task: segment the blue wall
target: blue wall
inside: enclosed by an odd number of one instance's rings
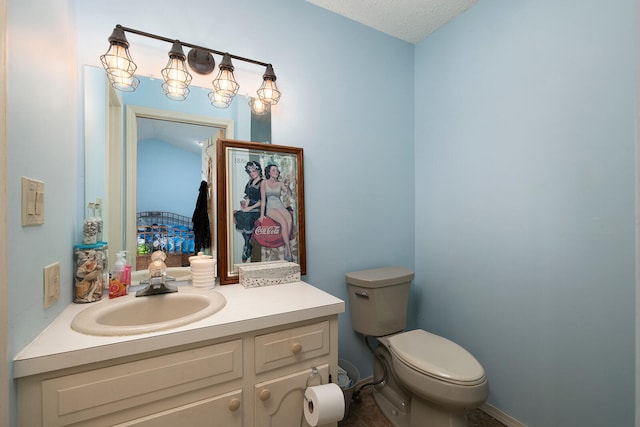
[[[11,359],[71,302],[72,246],[78,241],[83,209],[79,208],[84,195],[81,81],[78,77],[83,64],[100,66],[98,57],[108,49],[107,39],[116,23],[273,63],[283,97],[272,113],[272,143],[304,147],[308,274],[307,280],[339,297],[347,298],[344,272],[389,264],[403,264],[413,268],[413,131],[413,46],[301,1],[278,1],[243,0],[232,2],[191,1],[181,6],[166,0],[90,2],[71,0],[53,5],[47,0],[34,0],[28,4],[18,0],[9,0],[9,57],[8,226],[11,241],[9,255],[9,355]],[[47,217],[45,227],[22,229],[19,218],[21,174],[45,180],[47,187]],[[371,357],[351,330],[349,319],[345,314],[340,319],[340,354],[360,366],[364,374],[371,373]],[[42,266],[61,260],[61,300],[46,310],[42,307]],[[52,57],[44,56],[51,69],[46,72],[33,64],[33,53],[46,46]],[[157,56],[156,78],[167,60],[167,47],[161,44]],[[66,62],[50,44],[55,41],[68,45]],[[140,38],[130,37],[132,45],[148,47]],[[26,117],[39,117],[38,127]]]
[[[549,2],[483,0],[415,47],[299,0],[217,2],[194,0],[179,9],[180,19],[175,19],[175,4],[166,0],[92,2],[69,0],[64,8],[47,0],[9,0],[8,114],[9,354],[11,358],[71,302],[71,249],[78,240],[83,188],[81,81],[77,76],[82,64],[97,65],[115,23],[273,62],[283,96],[273,113],[273,143],[305,148],[308,281],[338,297],[346,298],[344,272],[398,263],[416,270],[410,322],[455,340],[473,352],[487,369],[492,386],[490,403],[531,426],[633,425],[634,372],[635,176],[633,123],[634,107],[634,3],[630,0]],[[20,178],[22,174],[46,181],[45,226],[25,228],[20,227]],[[371,374],[371,357],[352,331],[347,313],[340,317],[340,356],[354,362],[365,376]],[[42,266],[60,259],[63,285],[61,299],[47,310],[42,308]],[[45,56],[48,71],[33,65],[33,50]],[[166,46],[161,48],[157,70],[166,63]],[[62,40],[71,48],[62,52],[52,45]]]
[[[416,200],[416,286],[422,295],[418,320],[420,326],[455,340],[471,351],[485,365],[491,384],[490,403],[530,426],[634,426],[635,264],[634,1],[505,1],[484,0],[416,46],[416,181],[420,192]]]
[[[198,198],[201,179],[201,155],[182,149],[163,141],[152,139],[138,141],[137,212],[148,211],[160,211],[171,212],[191,218]]]
[[[7,352],[9,361],[52,321],[71,300],[72,248],[78,242],[84,210],[80,203],[84,182],[82,162],[78,149],[82,146],[79,119],[76,50],[76,27],[75,14],[65,5],[44,0],[36,0],[28,4],[15,0],[9,0],[7,4],[8,23],[6,28],[7,70],[2,79],[7,89],[6,121],[7,125],[7,153],[6,170],[0,171],[2,181],[6,173],[7,205],[7,240],[0,243],[7,248],[8,320]],[[38,179],[45,182],[44,225],[21,227],[21,176]],[[43,308],[43,266],[60,261],[62,298],[48,309]],[[11,387],[9,404],[0,403],[0,413],[9,412],[10,420],[15,421],[15,387]],[[38,52],[39,59],[50,65],[45,72],[33,62],[33,52]],[[7,370],[8,377],[12,378],[12,365],[0,367]],[[67,49],[59,49],[58,43],[65,45]]]
[[[100,3],[79,2],[79,62],[99,65],[98,58],[107,48],[106,41],[116,23],[165,35],[174,34],[182,40],[273,63],[283,95],[272,115],[272,143],[304,148],[307,272],[306,280],[340,298],[348,299],[344,273],[360,269],[399,264],[412,268],[414,247],[413,154],[413,45],[398,40],[303,1],[247,1],[231,2],[189,1],[189,7],[180,10],[181,20],[176,20],[172,14],[159,11],[173,7],[171,1],[117,1]],[[340,317],[340,356],[354,361],[367,376],[372,373],[372,358],[365,346],[352,330],[349,315]],[[207,110],[219,111],[208,104],[205,91],[194,90],[190,96],[202,97]],[[164,64],[167,46],[161,45],[156,57],[161,59],[156,74]],[[141,41],[133,35],[129,37],[132,57],[136,58],[135,44]],[[209,20],[212,16],[234,16],[232,20]],[[121,10],[128,10],[127,23],[122,21]],[[156,97],[170,104],[159,90]],[[265,27],[270,20],[278,24]],[[257,68],[258,77],[265,70]],[[251,33],[250,28],[261,29]]]

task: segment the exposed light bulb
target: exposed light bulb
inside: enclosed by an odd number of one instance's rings
[[[263,75],[263,82],[261,86],[257,91],[258,96],[261,101],[267,104],[277,104],[281,96],[281,92],[278,89],[276,83],[276,76],[271,65],[269,64],[266,69],[265,73]]]
[[[117,26],[114,30],[109,38],[110,46],[107,52],[100,57],[102,64],[106,71],[110,82],[114,88],[123,91],[134,91],[139,84],[139,80],[134,74],[137,68],[137,66],[130,57],[128,49],[129,45],[127,40],[121,27]]]
[[[185,61],[186,57],[180,44],[177,40],[169,53],[169,61],[167,65],[161,72],[164,80],[162,87],[167,97],[173,100],[185,100],[190,92],[189,88],[192,78],[186,67]]]
[[[231,104],[234,98],[232,97],[225,96],[215,91],[211,91],[208,95],[210,101],[213,106],[219,108],[228,108]]]
[[[263,102],[258,98],[251,97],[249,102],[249,106],[250,106],[253,113],[253,114],[258,115],[263,115],[267,114],[270,110],[270,104],[267,104]]]
[[[237,93],[240,86],[235,80],[234,73],[233,75],[234,68],[229,54],[225,53],[222,61],[219,66],[219,73],[212,83],[215,92],[224,97],[233,98]]]

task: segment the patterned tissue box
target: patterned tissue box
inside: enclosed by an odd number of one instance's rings
[[[239,267],[239,282],[246,288],[261,287],[300,281],[300,266],[292,262],[267,262],[265,263],[259,263],[251,265],[244,265]]]

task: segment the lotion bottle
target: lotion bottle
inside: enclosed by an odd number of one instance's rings
[[[128,285],[126,279],[126,251],[119,251],[117,254],[117,258],[110,272],[109,291],[109,298],[113,298],[121,296],[127,295],[128,291]]]

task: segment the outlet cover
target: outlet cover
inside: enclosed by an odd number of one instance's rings
[[[60,292],[60,264],[61,263],[57,262],[44,267],[44,308],[46,308],[53,304],[59,298]]]

